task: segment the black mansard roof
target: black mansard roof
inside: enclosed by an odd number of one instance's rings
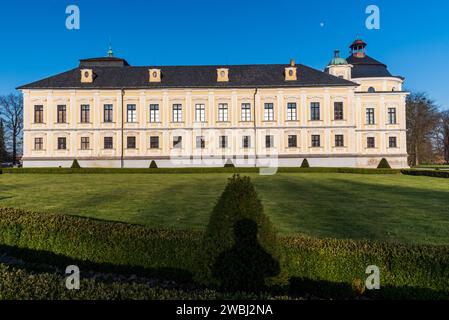
[[[357,57],[352,55],[346,59],[349,64],[353,65],[352,74],[352,78],[363,78],[384,77],[393,77],[388,70],[386,65],[366,55],[367,56],[361,57]]]
[[[297,69],[297,81],[285,81],[285,68],[290,65],[278,64],[244,65],[212,66],[131,66],[123,59],[111,57],[80,60],[79,67],[63,73],[19,87],[18,89],[129,89],[174,88],[234,88],[307,87],[358,86],[357,84],[300,64],[296,65]],[[86,68],[92,68],[94,75],[94,83],[81,83],[81,74],[80,70]],[[161,69],[161,83],[149,83],[149,69]],[[217,82],[217,68],[229,68],[229,82]]]

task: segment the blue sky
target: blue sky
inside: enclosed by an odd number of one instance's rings
[[[358,34],[368,43],[368,54],[388,65],[392,74],[406,76],[406,87],[410,90],[425,91],[444,108],[449,108],[449,24],[446,19],[449,14],[449,1],[445,0],[389,0],[341,0],[337,1],[321,0],[272,0],[239,0],[214,1],[194,0],[187,1],[175,0],[158,1],[146,0],[100,0],[82,1],[41,0],[37,1],[0,1],[0,31],[1,39],[0,62],[0,94],[12,92],[16,86],[23,84],[76,67],[80,58],[105,56],[111,38],[115,55],[125,58],[133,65],[247,64],[252,63],[288,63],[291,57],[299,62],[322,70],[331,58],[334,49],[340,48],[346,57],[349,45]],[[365,26],[365,8],[371,4],[377,5],[381,12],[381,30],[368,30]],[[65,26],[66,15],[65,10],[69,4],[77,4],[81,12],[81,30],[67,30]]]

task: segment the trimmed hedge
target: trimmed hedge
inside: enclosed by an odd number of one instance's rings
[[[225,173],[233,174],[234,173],[259,173],[259,168],[249,167],[220,167],[218,168],[161,168],[157,169],[145,168],[83,168],[79,169],[63,168],[6,168],[2,169],[4,174],[202,174]],[[336,173],[359,174],[399,174],[401,170],[387,169],[350,168],[321,168],[317,167],[311,168],[289,167],[279,167],[277,173]]]
[[[156,274],[160,276],[176,277],[188,281],[199,272],[195,257],[203,236],[202,232],[155,230],[136,225],[107,222],[65,215],[41,214],[12,209],[0,209],[0,245],[19,250],[27,249],[37,253],[33,255],[27,251],[25,257],[56,265],[68,266],[67,259],[75,259],[82,270],[84,263],[91,268],[96,266],[103,271],[114,266],[135,273]],[[444,299],[449,298],[449,246],[413,246],[399,244],[344,240],[304,238],[299,237],[279,238],[280,248],[285,258],[285,263],[281,266],[290,278],[291,284],[290,289],[293,294],[305,290],[318,296],[328,296],[336,298],[350,297],[352,293],[351,287],[354,279],[366,279],[365,271],[367,266],[374,264],[381,269],[381,291],[366,291],[365,295],[381,298]],[[46,255],[41,252],[48,252],[56,255]]]
[[[435,170],[402,170],[401,173],[405,175],[421,176],[425,176],[439,178],[449,178],[449,171]]]

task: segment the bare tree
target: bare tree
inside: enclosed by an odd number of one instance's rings
[[[17,153],[22,143],[20,138],[23,130],[23,100],[21,94],[8,94],[10,95],[0,96],[0,117],[3,119],[6,130],[7,135],[11,144],[12,154],[12,159],[13,163],[17,163]]]
[[[449,162],[449,109],[444,111],[440,113],[440,118],[438,127],[437,138],[437,148],[439,152],[439,153],[444,160],[447,165]]]
[[[439,122],[440,116],[438,108],[433,100],[428,97],[426,93],[413,93],[407,97],[406,109],[407,119],[407,141],[409,156],[409,161],[410,165],[415,166],[425,162],[431,162],[433,159],[433,138]]]

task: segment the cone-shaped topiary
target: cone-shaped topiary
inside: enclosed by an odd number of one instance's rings
[[[287,281],[284,273],[280,272],[280,267],[282,260],[277,241],[276,233],[273,226],[263,211],[263,207],[251,182],[249,177],[242,177],[233,175],[213,210],[198,256],[198,263],[200,267],[197,277],[198,281],[203,284],[220,288],[225,291],[238,291],[255,292],[263,290],[272,285],[284,285]]]
[[[224,167],[227,168],[234,168],[235,166],[232,161],[233,160],[228,159],[225,164]]]
[[[385,158],[382,158],[377,168],[380,169],[391,169],[391,167],[388,162]]]
[[[301,165],[301,168],[310,168],[309,164],[307,159],[304,159]]]
[[[149,168],[155,169],[158,168],[158,167],[155,161],[153,159],[150,164]]]
[[[78,162],[77,159],[74,159],[72,164],[71,167],[73,169],[80,169],[81,167]]]

